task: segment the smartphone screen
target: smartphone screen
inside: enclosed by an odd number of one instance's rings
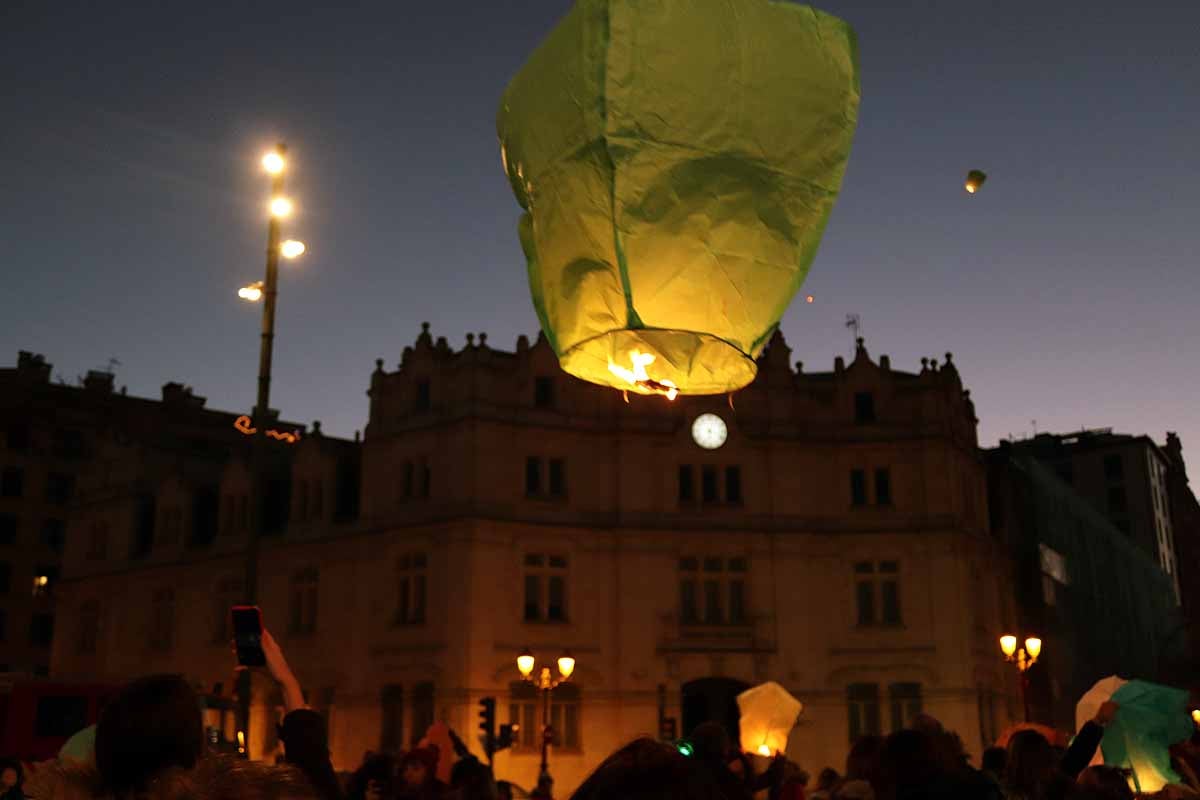
[[[254,606],[235,606],[231,609],[234,637],[238,663],[244,666],[265,666],[266,662],[262,646],[262,625],[260,608]]]

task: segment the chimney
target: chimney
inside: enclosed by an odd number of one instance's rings
[[[85,378],[83,383],[85,390],[91,391],[101,394],[111,394],[114,389],[114,375],[110,372],[95,370],[89,370]]]
[[[52,365],[46,362],[44,356],[27,351],[19,351],[18,358],[18,372],[22,377],[43,383],[48,383],[51,377]]]

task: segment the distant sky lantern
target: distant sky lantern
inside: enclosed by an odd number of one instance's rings
[[[786,751],[789,734],[803,709],[803,704],[777,683],[768,682],[742,692],[736,699],[740,713],[740,743],[742,751],[769,757]]]
[[[843,21],[805,6],[764,0],[692,0],[676,3],[647,3],[636,0],[578,0],[508,86],[497,118],[503,164],[523,213],[519,226],[533,302],[544,332],[566,371],[585,380],[643,394],[713,394],[734,391],[754,379],[757,358],[807,275],[841,185],[856,124],[859,101],[858,61],[853,33]]]
[[[968,193],[976,193],[985,181],[987,177],[984,172],[977,170],[973,170],[968,173],[965,184],[965,188]]]

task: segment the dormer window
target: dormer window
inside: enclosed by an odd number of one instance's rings
[[[414,410],[419,413],[429,411],[431,407],[431,392],[430,381],[426,379],[417,382],[414,406]]]
[[[859,392],[855,394],[855,420],[857,424],[867,424],[876,422],[876,415],[874,397],[871,392]]]

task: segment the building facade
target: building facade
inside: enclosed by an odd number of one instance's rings
[[[1147,436],[1115,434],[1109,428],[1068,434],[1041,434],[1029,439],[1012,443],[1013,447],[1045,463],[1078,495],[1086,500],[1134,543],[1156,558],[1179,592],[1176,547],[1168,489],[1168,474],[1171,464],[1164,450]]]
[[[557,737],[550,765],[560,793],[571,789],[608,754],[638,734],[658,735],[665,717],[683,733],[706,719],[736,722],[735,694],[762,680],[778,680],[806,704],[788,751],[806,767],[841,766],[852,738],[902,726],[921,710],[938,716],[979,754],[1015,713],[1016,683],[995,651],[998,633],[1016,621],[1003,548],[988,532],[985,469],[977,448],[975,411],[950,358],[907,374],[870,359],[861,341],[851,364],[837,358],[833,372],[806,373],[777,334],[762,357],[755,383],[731,397],[630,398],[566,376],[546,342],[519,339],[515,353],[492,349],[483,334],[456,351],[426,328],[393,372],[379,361],[370,381],[370,419],[361,445],[309,434],[292,449],[286,523],[275,535],[259,537],[258,603],[316,707],[328,715],[335,766],[352,770],[366,752],[408,747],[438,718],[473,740],[479,700],[496,697],[499,721],[520,724],[515,747],[497,756],[496,775],[530,787],[539,767],[538,695],[518,674],[515,657],[528,647],[543,665],[569,650],[577,664],[573,678],[552,693],[551,715]],[[231,458],[220,477],[216,535],[197,548],[153,529],[149,554],[134,560],[120,544],[99,560],[71,537],[60,599],[75,627],[54,644],[54,673],[122,678],[157,670],[177,670],[220,695],[233,683],[226,613],[239,596],[251,523],[239,510],[251,486],[248,464]],[[279,698],[257,683],[248,749],[256,757],[271,753]],[[77,524],[118,507],[84,503]],[[174,477],[161,472],[160,497],[176,491]],[[135,536],[127,510],[112,530]]]
[[[1159,561],[1062,480],[1056,472],[1012,443],[986,452],[992,530],[1010,551],[1018,613],[1014,636],[1037,636],[1045,642],[1042,655],[1029,672],[1031,718],[1067,731],[1074,728],[1076,702],[1098,680],[1116,674],[1122,677],[1189,685],[1194,679],[1179,669],[1187,664],[1186,641],[1173,581]]]

